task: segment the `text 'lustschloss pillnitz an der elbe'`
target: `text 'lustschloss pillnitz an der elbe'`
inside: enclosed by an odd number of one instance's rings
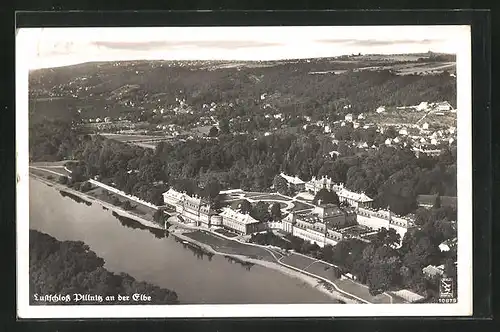
[[[137,293],[130,295],[109,295],[105,296],[99,295],[82,294],[77,293],[73,294],[68,294],[64,295],[60,294],[48,294],[44,295],[34,294],[34,300],[37,302],[67,303],[95,302],[101,303],[104,302],[127,302],[148,303],[152,301],[151,296],[143,294]]]

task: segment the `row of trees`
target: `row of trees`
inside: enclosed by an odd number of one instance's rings
[[[271,205],[263,201],[260,201],[252,205],[248,200],[242,200],[239,206],[240,213],[248,214],[255,219],[263,222],[276,221],[281,221],[282,217],[281,207],[279,203],[275,203]]]

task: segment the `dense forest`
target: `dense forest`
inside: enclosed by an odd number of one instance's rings
[[[98,175],[103,181],[115,184],[118,188],[159,205],[163,202],[161,194],[170,187],[193,194],[214,198],[212,194],[203,189],[207,184],[220,189],[239,188],[258,191],[269,190],[274,183],[275,176],[281,172],[298,176],[306,182],[313,176],[329,176],[336,182],[343,183],[351,190],[365,193],[374,198],[376,207],[390,207],[395,213],[403,215],[416,210],[416,196],[422,194],[439,194],[443,196],[456,196],[456,150],[445,151],[441,156],[416,158],[410,148],[385,147],[339,157],[327,153],[339,147],[329,138],[321,135],[275,134],[254,139],[248,136],[223,135],[216,140],[191,140],[181,143],[161,142],[154,151],[96,136],[83,135],[77,136],[75,132],[68,129],[69,124],[63,125],[59,122],[41,123],[37,129],[30,132],[30,151],[33,159],[78,159],[78,163],[70,166],[73,170],[73,180],[78,182]]]
[[[100,295],[104,297],[110,295],[115,297],[119,294],[123,296],[131,296],[135,293],[145,294],[152,297],[148,304],[175,304],[179,303],[177,295],[174,291],[161,288],[145,282],[139,282],[129,275],[124,273],[117,274],[107,271],[104,267],[104,260],[96,255],[87,245],[80,241],[60,241],[44,233],[31,229],[29,234],[30,282],[30,304],[55,304],[35,301],[35,293],[38,297],[48,294],[57,294],[64,295],[83,294]],[[99,302],[60,302],[56,304],[96,304]],[[102,304],[137,304],[137,302],[119,302],[117,298],[115,302],[107,302]]]

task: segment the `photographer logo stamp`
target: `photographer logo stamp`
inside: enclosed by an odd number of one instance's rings
[[[454,278],[444,277],[440,279],[439,288],[439,302],[442,303],[454,303],[456,302],[456,298],[454,290]]]

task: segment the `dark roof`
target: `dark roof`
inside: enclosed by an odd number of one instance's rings
[[[417,197],[417,201],[419,205],[434,205],[435,200],[437,196],[438,195],[418,195]],[[440,196],[441,204],[441,206],[457,206],[457,197],[449,196]]]

